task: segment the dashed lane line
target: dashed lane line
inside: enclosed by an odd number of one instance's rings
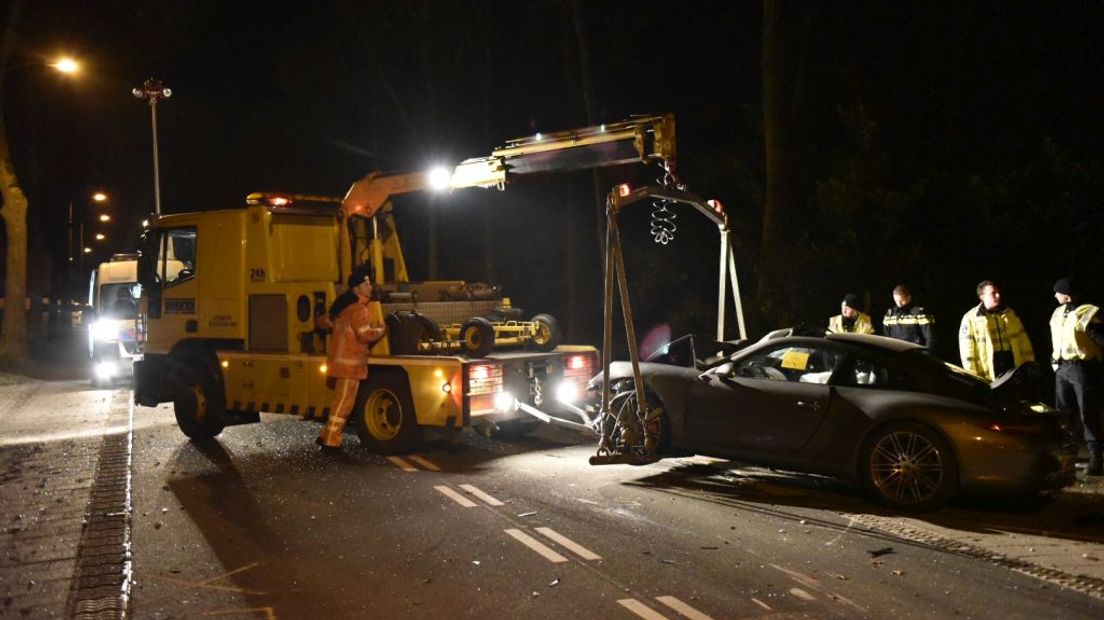
[[[386,459],[401,470],[407,472],[417,472],[419,470],[400,457],[394,456],[388,456]]]
[[[429,471],[437,472],[441,471],[440,467],[433,463],[427,459],[418,455],[408,455],[408,458],[424,468]]]
[[[537,527],[535,530],[565,548],[579,556],[585,560],[596,560],[601,559],[601,556],[578,544],[548,527]]]
[[[755,597],[751,597],[751,601],[765,610],[769,611],[773,611],[773,608],[764,602]]]
[[[505,504],[492,496],[484,492],[473,485],[469,484],[463,484],[459,486],[472,495],[478,498],[491,506],[502,506]]]
[[[435,489],[461,506],[465,508],[470,508],[478,505],[456,491],[445,485],[434,485]]]
[[[800,588],[796,587],[792,587],[788,592],[797,598],[807,601],[815,601],[816,599],[813,595],[806,591]]]
[[[518,529],[511,528],[503,531],[507,534],[547,559],[551,562],[556,563],[561,563],[568,562],[568,559],[532,537]]]
[[[655,599],[674,610],[684,617],[693,620],[712,620],[712,617],[696,609],[673,596],[659,596]]]
[[[629,598],[616,601],[621,605],[639,617],[648,620],[667,620],[667,617],[647,606],[643,603],[636,599]]]

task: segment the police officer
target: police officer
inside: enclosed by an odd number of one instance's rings
[[[910,290],[904,284],[899,284],[893,290],[893,298],[896,306],[888,309],[883,320],[883,332],[885,336],[915,343],[933,350],[933,326],[935,321],[934,317],[923,308],[912,304],[912,298]]]
[[[829,318],[828,333],[845,333],[876,334],[870,317],[861,311],[861,305],[858,295],[848,292],[841,303],[841,314]]]
[[[961,319],[959,334],[959,344],[962,367],[972,373],[993,380],[1004,373],[1035,359],[1032,346],[1021,321],[1013,310],[1003,304],[999,287],[991,280],[983,280],[976,288],[981,303],[967,311]]]
[[[385,331],[382,324],[373,324],[368,307],[372,292],[372,269],[366,264],[355,269],[348,279],[348,289],[336,299],[328,314],[322,316],[318,322],[320,327],[332,327],[332,337],[328,348],[327,375],[335,380],[335,392],[327,421],[316,441],[324,453],[340,451],[343,429],[354,405],[359,384],[368,376],[367,362],[370,345],[384,336]]]
[[[1073,278],[1068,276],[1057,281],[1054,286],[1055,299],[1060,303],[1049,321],[1053,347],[1052,358],[1056,374],[1056,407],[1065,414],[1071,429],[1082,428],[1089,453],[1088,475],[1104,475],[1104,425],[1101,420],[1099,390],[1101,362],[1104,357],[1104,326],[1099,315],[1099,307],[1089,304],[1083,304],[1078,301],[1079,292]]]

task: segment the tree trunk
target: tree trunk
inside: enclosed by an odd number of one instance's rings
[[[4,297],[5,305],[0,343],[0,356],[6,364],[20,364],[26,361],[28,352],[26,314],[24,307],[26,295],[27,261],[27,200],[19,184],[11,159],[7,142],[6,129],[0,119],[0,194],[4,200],[0,213],[4,219],[6,236],[5,285]]]
[[[3,201],[0,211],[5,223],[6,243],[5,266],[5,308],[0,339],[0,357],[6,364],[20,364],[26,361],[28,352],[26,314],[25,310],[27,266],[27,199],[20,186],[11,157],[4,121],[3,106],[3,73],[14,46],[15,30],[22,4],[17,1],[10,6],[7,22],[0,45],[0,195]]]
[[[797,110],[801,83],[802,30],[799,17],[806,9],[778,0],[764,0],[762,63],[763,89],[763,122],[766,176],[762,234],[756,298],[759,317],[769,324],[788,321],[794,302],[783,285],[783,268],[787,262],[785,240],[791,229],[798,206],[798,180],[800,166],[799,135]]]

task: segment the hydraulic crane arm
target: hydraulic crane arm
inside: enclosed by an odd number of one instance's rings
[[[433,189],[456,189],[470,187],[496,187],[502,190],[513,176],[560,172],[656,161],[672,170],[676,158],[674,114],[659,115],[634,117],[620,122],[508,140],[506,145],[493,150],[489,157],[465,160],[450,171],[391,174],[371,173],[354,183],[342,202],[342,210],[348,215],[355,214],[370,217],[380,210],[391,196]]]

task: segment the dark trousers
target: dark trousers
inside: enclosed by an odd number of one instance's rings
[[[1088,442],[1104,441],[1104,431],[1102,427],[1099,396],[1100,362],[1083,363],[1075,362],[1061,364],[1056,373],[1056,406],[1066,417],[1071,430],[1076,436],[1078,428],[1082,429],[1084,440]]]

